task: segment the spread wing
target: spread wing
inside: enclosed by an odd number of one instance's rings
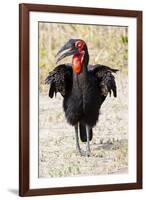
[[[54,94],[56,95],[57,92],[61,92],[60,93],[63,97],[68,94],[71,90],[72,86],[72,68],[70,64],[61,64],[63,65],[58,65],[54,70],[50,72],[45,81],[46,84],[50,84],[49,97],[52,98],[53,98]]]
[[[96,65],[90,65],[88,66],[88,70],[92,72],[91,73],[95,76],[98,86],[99,85],[101,92],[102,95],[106,97],[108,94],[109,93],[111,97],[111,91],[113,92],[113,96],[116,97],[117,97],[117,89],[114,75],[111,73],[115,73],[120,70],[114,69],[113,69],[109,67],[102,65],[98,64]]]

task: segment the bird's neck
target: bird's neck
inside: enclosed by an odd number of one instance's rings
[[[89,62],[89,57],[88,50],[84,51],[80,51],[79,53],[74,54],[73,59],[72,57],[72,62],[73,72],[79,74],[85,71],[87,71],[87,67]]]
[[[87,68],[89,61],[89,56],[88,51],[86,54],[82,54],[78,55],[76,54],[74,55],[72,64],[73,70],[73,88],[80,88],[81,90],[85,87],[86,83],[87,81],[88,83],[88,66]]]

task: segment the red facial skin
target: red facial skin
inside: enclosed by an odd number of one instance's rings
[[[72,59],[72,63],[73,71],[78,74],[80,73],[83,65],[84,55],[85,53],[83,49],[84,49],[85,43],[84,41],[80,40],[76,42],[75,47],[78,48],[79,52],[79,53],[74,54],[74,55]]]

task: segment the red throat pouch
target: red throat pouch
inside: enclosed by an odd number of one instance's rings
[[[72,63],[73,71],[78,74],[80,73],[82,68],[84,55],[83,53],[78,53],[73,56]]]

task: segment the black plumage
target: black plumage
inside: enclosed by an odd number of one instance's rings
[[[102,104],[106,98],[109,92],[110,97],[112,92],[114,97],[117,97],[117,92],[115,79],[112,73],[115,73],[119,70],[98,64],[96,65],[88,65],[89,59],[88,51],[86,45],[84,49],[85,53],[84,60],[81,72],[77,73],[73,72],[72,64],[65,64],[59,65],[52,71],[51,71],[46,79],[46,84],[50,84],[50,88],[49,95],[52,98],[59,91],[63,97],[63,106],[66,118],[69,124],[73,125],[75,127],[76,135],[76,140],[77,148],[82,155],[84,154],[81,150],[79,145],[78,136],[78,127],[80,131],[80,138],[82,142],[86,142],[88,143],[87,147],[87,151],[86,155],[90,155],[89,141],[92,141],[93,133],[92,129],[96,124],[98,120],[100,108]]]
[[[54,94],[56,95],[57,92],[60,92],[63,97],[68,93],[72,86],[72,72],[71,65],[67,64],[64,64],[62,65],[57,66],[54,70],[50,72],[48,77],[46,78],[45,82],[46,84],[50,84],[50,88],[49,95],[50,98],[53,98]]]

